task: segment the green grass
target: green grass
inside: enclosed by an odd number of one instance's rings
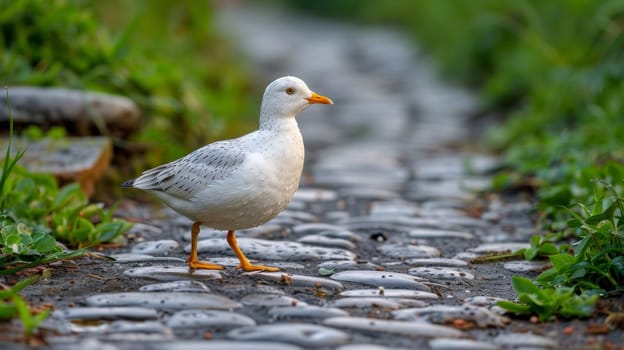
[[[18,294],[22,289],[38,281],[40,277],[34,276],[16,283],[12,288],[2,289],[0,291],[0,321],[6,321],[18,316],[22,324],[24,338],[28,343],[33,336],[40,323],[44,321],[50,314],[52,310],[47,310],[37,313],[31,312],[30,308],[24,299]]]
[[[209,1],[154,1],[0,0],[0,83],[10,85],[64,86],[75,88],[110,92],[127,96],[139,104],[144,113],[145,122],[135,140],[146,144],[151,148],[146,157],[134,158],[138,162],[144,160],[151,165],[173,159],[216,138],[235,135],[252,128],[257,121],[248,94],[251,89],[247,75],[236,55],[214,28],[212,7]],[[146,164],[137,164],[136,168],[145,168]]]
[[[624,1],[562,0],[544,1],[486,0],[464,1],[443,0],[366,2],[353,0],[312,2],[291,0],[285,2],[304,11],[367,22],[385,23],[409,32],[426,51],[436,58],[448,78],[479,89],[486,109],[505,115],[505,121],[487,130],[484,147],[503,152],[508,168],[496,176],[493,184],[496,189],[511,191],[531,189],[535,192],[540,224],[546,235],[531,238],[531,248],[511,254],[529,259],[549,257],[555,267],[541,274],[536,281],[549,301],[527,298],[527,288],[516,288],[525,310],[539,314],[542,320],[551,320],[555,316],[587,316],[586,312],[565,311],[556,305],[562,300],[579,297],[582,305],[592,304],[597,299],[591,295],[623,290],[624,278],[622,264],[624,257],[621,195],[624,191],[624,84]],[[540,309],[538,303],[551,304],[552,308]]]

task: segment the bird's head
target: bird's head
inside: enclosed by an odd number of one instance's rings
[[[333,104],[332,100],[327,97],[317,94],[310,90],[306,84],[301,79],[291,76],[287,76],[278,79],[269,84],[264,92],[262,106],[262,114],[271,116],[292,117],[299,113],[312,104],[318,103],[323,104]]]

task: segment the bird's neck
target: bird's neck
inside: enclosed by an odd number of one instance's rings
[[[298,129],[297,123],[294,115],[291,116],[289,115],[278,116],[274,115],[269,115],[263,112],[260,114],[259,130],[268,130],[275,131],[279,132],[288,130],[294,128]]]

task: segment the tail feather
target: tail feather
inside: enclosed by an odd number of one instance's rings
[[[131,179],[122,183],[121,186],[123,188],[132,188],[134,187],[134,183],[136,179]]]

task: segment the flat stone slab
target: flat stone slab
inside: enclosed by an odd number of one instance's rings
[[[239,340],[268,341],[268,340],[291,343],[303,346],[316,348],[334,346],[346,343],[350,340],[350,336],[345,332],[324,326],[309,324],[286,323],[284,324],[276,323],[278,324],[270,324],[253,327],[248,327],[238,328],[228,332],[227,336],[232,339]]]
[[[431,279],[456,280],[458,279],[469,280],[474,280],[475,277],[471,273],[455,269],[444,267],[418,267],[414,268],[410,268],[408,271],[409,274],[424,278]]]
[[[429,258],[438,257],[442,254],[440,252],[437,248],[430,246],[421,245],[405,244],[391,244],[384,244],[376,249],[386,257],[399,258]]]
[[[439,338],[430,340],[428,344],[431,350],[498,350],[502,348],[495,344],[485,342],[466,339],[455,339]]]
[[[514,272],[522,273],[531,272],[541,272],[553,266],[549,261],[529,261],[523,260],[521,261],[512,261],[504,263],[503,267],[507,270]]]
[[[167,326],[173,328],[206,328],[229,329],[239,327],[253,326],[257,324],[253,319],[245,315],[233,312],[214,310],[184,310],[174,313],[167,321]]]
[[[26,150],[19,164],[34,173],[50,173],[62,182],[78,182],[85,193],[89,196],[93,193],[96,183],[109,167],[113,153],[112,140],[107,137],[70,137],[61,139],[43,139],[34,142],[26,139],[14,138],[12,148],[13,152],[20,150]],[[8,138],[1,138],[0,143],[0,154],[5,154],[8,143]],[[2,104],[6,99],[0,98],[0,119],[3,111],[7,111]]]
[[[413,289],[430,292],[430,288],[422,282],[427,282],[424,279],[406,274],[381,271],[353,270],[351,271],[344,271],[336,273],[330,276],[331,279],[347,282],[353,282],[387,288],[398,288]]]
[[[174,240],[159,240],[155,241],[149,241],[137,243],[131,250],[131,253],[143,254],[154,255],[167,255],[175,251],[179,247],[179,243]]]
[[[439,296],[437,294],[426,291],[415,290],[411,289],[401,289],[381,288],[376,289],[361,289],[349,290],[338,293],[340,297],[375,297],[398,298],[425,299],[439,299]]]
[[[423,307],[427,305],[424,301],[415,299],[397,298],[373,297],[347,297],[345,298],[340,298],[333,301],[331,305],[338,308],[356,308],[360,309],[369,308],[379,308],[396,310],[405,307]]]
[[[413,238],[420,238],[424,239],[431,238],[456,238],[465,239],[469,240],[474,238],[474,235],[468,232],[461,231],[445,230],[439,230],[433,229],[422,228],[418,229],[413,229],[408,232],[408,235]]]
[[[453,328],[420,321],[416,322],[408,321],[387,320],[361,317],[336,317],[324,320],[323,324],[334,327],[371,332],[381,332],[416,338],[419,337],[436,337],[459,338],[466,337],[466,333]]]
[[[319,320],[331,317],[344,316],[348,316],[348,313],[338,308],[330,307],[325,307],[310,305],[299,305],[294,307],[290,306],[278,307],[273,307],[268,310],[269,315],[278,320]]]
[[[444,258],[413,258],[405,260],[406,264],[410,265],[423,266],[449,267],[465,267],[469,265],[466,261],[458,259]]]
[[[317,265],[318,270],[323,269],[326,271],[333,271],[332,274],[339,271],[354,270],[380,270],[381,266],[374,264],[364,260],[359,260],[355,261],[351,260],[338,260],[334,261],[326,261]]]
[[[348,250],[355,250],[356,248],[355,244],[347,240],[341,238],[337,238],[329,237],[325,235],[317,234],[309,235],[299,238],[297,242],[306,244],[322,246],[340,248]]]
[[[256,278],[282,283],[296,287],[301,287],[324,288],[332,290],[343,290],[344,287],[341,283],[325,278],[294,274],[290,274],[282,272],[249,272],[244,274],[254,278]]]
[[[94,127],[97,122],[103,122],[109,131],[120,130],[127,132],[136,130],[140,125],[141,114],[137,105],[130,98],[103,93],[63,88],[22,86],[11,86],[9,90],[9,97],[15,123],[55,125],[71,125],[82,135],[88,134],[88,127]],[[5,98],[1,98],[0,103],[0,122],[8,122],[9,117]]]
[[[211,290],[203,283],[199,281],[193,280],[179,280],[181,281],[176,281],[144,285],[139,288],[139,291],[144,292],[188,292],[205,293]]]
[[[293,199],[295,201],[311,202],[332,201],[337,199],[338,197],[336,192],[331,190],[316,188],[299,188],[295,193]]]
[[[152,344],[151,347],[158,350],[191,350],[204,349],[209,346],[209,350],[303,350],[303,348],[295,345],[269,341],[245,341],[223,340],[210,340],[209,342],[197,340],[186,341],[177,340],[173,342],[161,342]]]
[[[435,305],[419,308],[413,308],[398,310],[392,313],[394,318],[400,320],[423,320],[435,323],[447,323],[452,321],[458,319],[474,322],[479,327],[504,327],[511,321],[508,318],[497,314],[483,307],[467,304],[455,306],[449,305]]]
[[[223,309],[227,310],[241,307],[241,304],[228,298],[219,295],[204,293],[170,292],[128,292],[126,293],[109,293],[94,295],[86,298],[86,304],[90,306],[103,307],[129,306],[146,307],[158,309],[189,309],[193,308],[206,309]]]
[[[244,297],[239,301],[246,306],[253,306],[274,307],[287,306],[291,307],[298,306],[304,306],[308,304],[295,298],[289,296],[277,294],[252,294]]]
[[[505,334],[501,334],[494,338],[493,342],[506,348],[521,348],[519,347],[534,349],[553,349],[558,348],[558,343],[553,339],[543,336],[527,333],[509,333]]]
[[[531,244],[527,243],[485,243],[473,248],[467,249],[471,252],[482,254],[491,253],[498,253],[513,252],[520,249],[529,248]]]
[[[117,261],[115,262],[124,263],[147,262],[185,262],[185,260],[181,258],[174,257],[160,256],[154,256],[146,254],[126,253],[118,254],[110,256]]]
[[[54,318],[63,318],[69,320],[111,320],[122,319],[143,320],[154,319],[158,318],[158,314],[155,309],[139,307],[76,307],[60,310],[55,310],[52,315]]]
[[[149,279],[163,281],[174,281],[182,279],[201,280],[213,280],[217,279],[219,280],[223,279],[222,273],[217,270],[204,270],[200,269],[190,272],[188,266],[146,266],[144,267],[140,267],[129,269],[124,271],[124,275],[129,277]]]
[[[349,251],[341,249],[310,246],[295,242],[283,241],[277,241],[249,238],[238,238],[238,243],[241,249],[249,259],[268,260],[292,260],[296,261],[307,260],[354,260],[355,254]],[[210,239],[198,241],[198,251],[201,253],[207,253],[213,255],[225,255],[232,256],[234,254],[225,240],[219,239]],[[190,251],[190,245],[185,248],[186,253]]]

